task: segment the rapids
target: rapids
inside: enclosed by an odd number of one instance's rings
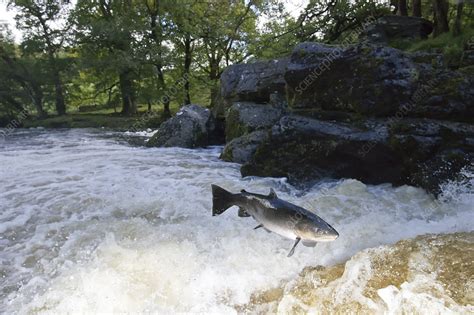
[[[460,298],[441,284],[449,281],[449,272],[459,273],[472,266],[473,252],[463,256],[466,261],[461,270],[444,271],[445,282],[440,282],[424,267],[435,254],[390,255],[397,247],[396,242],[428,233],[471,232],[474,219],[473,173],[466,170],[463,181],[446,184],[440,197],[436,200],[422,190],[407,186],[394,188],[389,185],[369,186],[352,179],[320,182],[306,191],[298,190],[281,178],[240,178],[239,165],[218,160],[221,147],[191,150],[174,148],[147,148],[131,144],[142,141],[144,136],[90,129],[61,130],[19,129],[0,143],[0,313],[129,312],[212,312],[216,313],[301,311],[316,313],[320,310],[351,310],[350,303],[357,303],[360,310],[391,313],[403,312],[398,306],[413,290],[422,295],[423,310],[435,312],[473,312],[473,281],[471,273],[466,282],[468,292]],[[244,188],[250,192],[267,193],[272,187],[281,198],[315,211],[341,234],[335,242],[317,244],[315,248],[298,246],[292,258],[285,257],[294,242],[263,230],[252,230],[256,223],[250,218],[239,218],[234,207],[218,217],[211,217],[211,186],[213,182],[234,192]],[[404,282],[382,281],[364,281],[368,273],[381,273],[391,264],[410,270],[410,276],[399,278]],[[374,268],[368,268],[372,255],[384,255],[391,258]],[[472,248],[472,233],[465,233],[459,247]],[[274,292],[270,302],[254,300],[261,292]],[[321,281],[320,270],[328,270],[331,280]],[[422,247],[436,252],[436,240]],[[304,292],[296,294],[299,281],[304,281]],[[418,310],[402,303],[408,313]],[[320,272],[308,277],[308,270]],[[415,289],[412,283],[421,278]]]

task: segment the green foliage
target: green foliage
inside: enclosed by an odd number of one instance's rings
[[[319,41],[329,43],[356,42],[355,31],[367,18],[389,13],[393,8],[385,2],[373,0],[359,1],[309,0],[298,16],[289,12],[288,0],[187,1],[177,2],[169,0],[112,0],[67,2],[58,0],[10,0],[9,5],[15,8],[17,25],[24,33],[23,42],[15,44],[8,29],[0,29],[0,113],[12,115],[25,108],[31,113],[44,116],[46,112],[61,112],[57,97],[61,95],[71,115],[64,118],[64,124],[71,126],[84,126],[76,114],[81,106],[93,105],[97,110],[92,114],[114,117],[120,112],[138,116],[149,109],[164,115],[167,107],[171,112],[188,101],[212,107],[218,97],[220,75],[228,65],[258,59],[270,59],[288,55],[296,44],[302,41]],[[466,2],[461,22],[462,34],[456,37],[446,34],[424,41],[414,42],[395,42],[390,44],[406,50],[436,50],[444,53],[447,61],[453,64],[459,60],[463,47],[474,35],[472,6]],[[422,13],[425,18],[432,19],[432,1],[422,0]],[[451,3],[449,17],[451,26],[456,16],[455,6]],[[183,77],[188,77],[187,84],[181,84]],[[96,116],[86,116],[94,121]]]
[[[459,36],[454,36],[451,32],[442,34],[436,37],[423,40],[416,41],[399,48],[412,52],[417,51],[430,51],[442,53],[445,58],[445,62],[452,67],[457,67],[462,57],[464,49],[469,45],[473,45],[474,41],[474,28],[465,28]]]

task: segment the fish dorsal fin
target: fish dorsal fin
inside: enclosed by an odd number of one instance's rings
[[[268,196],[270,198],[277,198],[277,195],[273,188],[270,188],[270,192]]]
[[[242,188],[241,193],[247,193],[247,192],[244,188],[243,190]]]

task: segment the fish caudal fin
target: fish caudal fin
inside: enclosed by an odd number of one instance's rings
[[[211,185],[212,189],[213,202],[212,211],[212,215],[214,216],[219,215],[232,206],[233,206],[233,194],[226,190],[216,185]]]

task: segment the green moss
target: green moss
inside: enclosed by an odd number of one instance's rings
[[[239,113],[237,110],[233,110],[231,109],[228,114],[226,120],[226,131],[225,129],[226,137],[226,141],[228,142],[235,138],[237,138],[241,136],[249,133],[249,131],[245,126],[245,125],[240,123],[240,118]]]
[[[453,97],[454,98],[458,98],[459,96],[459,88],[461,84],[464,80],[464,76],[454,76],[443,80],[441,84],[438,84],[432,88],[432,95],[449,95]]]
[[[470,65],[472,66],[468,66],[458,69],[458,73],[459,72],[466,75],[473,76],[474,76],[474,65]]]
[[[413,44],[413,39],[409,39],[397,38],[398,39],[393,39],[388,42],[389,46],[402,50],[408,50]]]
[[[466,27],[463,31],[463,33],[458,36],[453,36],[451,32],[442,34],[436,37],[430,37],[429,39],[412,41],[407,42],[402,40],[396,40],[389,43],[392,47],[411,52],[422,51],[429,51],[443,53],[446,64],[451,67],[455,68],[459,67],[464,48],[471,39],[474,38],[474,29]]]

